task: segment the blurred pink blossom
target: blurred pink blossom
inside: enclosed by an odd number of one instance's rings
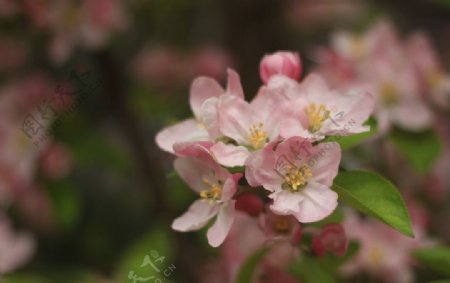
[[[65,177],[69,172],[72,166],[72,156],[68,148],[64,144],[60,143],[52,143],[45,149],[41,157],[41,169],[44,174],[50,178],[57,179]]]
[[[210,77],[214,78],[219,81],[223,81],[226,76],[226,70],[233,65],[229,54],[224,50],[217,47],[210,46],[206,46],[195,50],[193,54],[188,58],[185,64],[186,73],[190,74],[190,79],[201,75]]]
[[[33,255],[35,248],[35,243],[33,238],[28,234],[22,232],[18,233],[14,231],[8,219],[4,215],[0,215],[0,274],[8,273],[16,269],[21,267],[27,263]]]
[[[11,73],[15,71],[19,68],[25,63],[26,57],[26,49],[22,41],[14,38],[1,37],[0,40],[0,72],[7,73]]]
[[[134,60],[132,67],[132,71],[138,81],[147,85],[155,87],[162,87],[164,88],[173,86],[180,82],[183,71],[182,64],[182,58],[177,52],[169,48],[161,48],[146,48],[139,53]]]
[[[342,270],[344,274],[351,275],[364,271],[377,278],[383,279],[383,282],[396,283],[412,283],[414,280],[412,268],[414,263],[411,254],[413,250],[422,246],[425,244],[423,234],[420,229],[415,229],[416,235],[414,239],[403,235],[386,225],[374,219],[363,219],[351,211],[346,211],[344,227],[349,239],[358,241],[360,245],[357,255],[349,262],[344,265]]]

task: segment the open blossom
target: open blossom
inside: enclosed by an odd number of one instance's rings
[[[324,80],[318,75],[312,74],[299,84],[286,78],[277,77],[269,83],[269,87],[273,86],[280,89],[280,94],[285,96],[289,99],[281,105],[278,110],[281,116],[280,136],[287,138],[294,136],[300,136],[315,140],[319,140],[326,136],[333,135],[343,136],[368,131],[369,127],[363,125],[373,111],[374,105],[374,98],[367,92],[359,91],[343,93],[330,90]],[[283,88],[284,84],[289,86]],[[288,82],[279,82],[283,80]]]
[[[277,94],[268,92],[264,86],[250,103],[238,97],[206,102],[204,108],[214,109],[214,111],[208,111],[213,113],[217,112],[216,117],[209,114],[205,121],[206,128],[212,128],[211,123],[217,116],[217,122],[218,136],[233,141],[232,143],[225,143],[220,141],[213,146],[211,150],[222,165],[231,167],[236,166],[243,166],[246,160],[254,151],[264,147],[268,143],[278,138],[278,115],[277,108],[283,98]]]
[[[195,118],[185,120],[174,125],[166,128],[159,132],[156,137],[156,142],[161,149],[173,153],[173,145],[176,143],[199,141],[206,141],[211,140],[205,124],[205,120],[202,108],[203,104],[208,100],[214,98],[219,98],[223,96],[230,98],[234,96],[243,99],[243,91],[240,83],[240,79],[238,74],[232,70],[228,70],[228,80],[227,89],[225,90],[213,79],[205,77],[200,77],[194,80],[190,89],[190,105]],[[213,106],[212,108],[208,109],[210,119],[208,123],[210,132],[214,135],[217,125],[217,113]]]
[[[231,174],[217,163],[211,155],[208,149],[202,145],[195,143],[177,150],[177,153],[182,156],[175,160],[174,166],[176,171],[185,182],[195,191],[199,194],[200,198],[191,205],[188,211],[174,221],[171,227],[175,230],[183,232],[197,230],[206,225],[212,218],[216,217],[216,221],[209,229],[207,235],[209,244],[214,247],[220,246],[225,239],[233,223],[235,210],[235,201],[233,197],[237,189],[237,182],[241,178],[242,174]]]
[[[337,173],[342,151],[337,143],[323,143],[313,146],[310,141],[299,137],[292,137],[278,144],[273,143],[249,157],[246,163],[246,178],[251,186],[262,186],[271,192],[269,196],[274,201],[270,208],[277,214],[295,216],[299,222],[311,222],[318,221],[331,214],[337,205],[337,194],[330,187]]]
[[[296,80],[300,79],[300,77],[302,70],[302,66],[299,54],[295,52],[280,51],[272,54],[265,55],[261,61],[260,66],[260,76],[265,85],[273,75],[283,75]]]

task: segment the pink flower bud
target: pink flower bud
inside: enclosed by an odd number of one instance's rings
[[[263,203],[260,197],[257,196],[252,194],[246,193],[247,194],[243,194],[237,198],[236,206],[235,206],[237,210],[244,212],[251,216],[255,217],[259,215],[261,212],[263,208]]]
[[[336,256],[343,256],[347,249],[348,244],[348,240],[342,225],[333,223],[324,226],[319,234],[314,236],[312,243],[312,247],[316,255],[320,256],[324,255],[326,251],[330,252]]]
[[[260,66],[260,76],[265,85],[273,75],[283,75],[291,78],[295,80],[300,79],[301,72],[302,70],[302,66],[299,54],[295,52],[287,52],[281,51],[269,55],[265,55],[261,61]]]

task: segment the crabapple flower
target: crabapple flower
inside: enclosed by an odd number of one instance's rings
[[[267,84],[270,78],[275,75],[283,75],[296,80],[300,79],[301,74],[302,70],[302,65],[299,54],[296,52],[279,51],[272,54],[266,55],[262,59],[260,65],[260,76],[262,81]]]
[[[214,145],[211,149],[220,164],[228,167],[239,166],[243,166],[245,161],[252,152],[261,148],[278,137],[278,124],[276,107],[277,108],[282,97],[267,92],[264,86],[255,98],[249,103],[244,100],[237,97],[223,97],[226,98],[216,102],[216,106],[215,111],[219,114],[217,119],[219,135],[234,142],[226,143],[220,141]],[[211,128],[211,124],[210,120],[214,120],[214,116],[213,119],[205,119],[206,128]],[[203,105],[212,108],[208,103],[215,103],[212,99]]]
[[[230,69],[228,71],[228,79],[227,90],[225,90],[213,79],[205,77],[200,77],[194,80],[190,89],[190,105],[195,118],[185,120],[174,125],[166,128],[159,132],[156,136],[156,144],[162,149],[173,154],[173,144],[178,143],[200,141],[208,141],[210,138],[207,129],[214,134],[217,123],[217,115],[215,107],[210,108],[208,113],[210,118],[208,122],[209,128],[206,127],[203,114],[202,105],[209,99],[214,98],[218,98],[222,96],[235,96],[243,100],[243,92],[239,76],[237,73]]]
[[[342,93],[330,90],[324,80],[319,75],[311,74],[302,83],[298,84],[287,79],[283,79],[284,83],[289,86],[282,87],[283,82],[279,82],[280,78],[275,78],[272,84],[277,84],[278,89],[282,89],[281,94],[287,97],[289,101],[283,103],[278,111],[281,115],[280,136],[284,138],[288,138],[294,136],[300,136],[315,140],[319,140],[329,135],[335,135],[344,136],[368,131],[369,127],[363,125],[373,111],[374,107],[374,98],[367,92],[358,91]]]
[[[252,154],[246,161],[246,176],[248,183],[252,186],[262,186],[272,193],[268,196],[274,201],[270,208],[274,213],[282,215],[294,215],[298,221],[303,223],[319,221],[332,213],[337,205],[337,194],[329,188],[337,174],[342,151],[337,143],[323,143],[313,146],[309,140],[298,137],[292,137],[278,144],[274,142],[262,149]]]
[[[206,147],[200,144],[195,143],[183,148],[184,153],[189,152],[190,156],[183,156],[176,159],[174,165],[175,169],[182,179],[195,191],[199,194],[200,198],[193,203],[186,213],[174,220],[172,227],[175,230],[183,232],[198,230],[207,224],[212,218],[216,217],[216,221],[207,232],[207,236],[209,244],[214,247],[220,246],[225,239],[233,223],[235,210],[235,201],[233,197],[237,189],[237,182],[241,178],[242,174],[231,174],[217,163]]]

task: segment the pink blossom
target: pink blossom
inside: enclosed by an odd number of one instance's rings
[[[337,194],[330,189],[334,178],[337,174],[342,151],[337,143],[322,143],[313,147],[310,141],[299,137],[292,137],[278,144],[272,143],[251,155],[246,162],[246,178],[251,186],[262,186],[272,193],[268,196],[274,201],[270,208],[274,213],[282,215],[294,215],[298,221],[304,223],[318,221],[331,214],[337,205]]]
[[[207,236],[209,244],[214,247],[220,246],[225,239],[233,223],[235,210],[235,201],[233,197],[237,189],[237,182],[241,178],[242,174],[231,174],[217,163],[211,155],[208,149],[201,145],[193,143],[191,147],[183,150],[190,152],[193,155],[176,158],[174,165],[175,169],[183,180],[195,191],[200,194],[200,199],[196,200],[190,207],[188,211],[174,221],[171,227],[175,230],[183,232],[198,230],[207,224],[211,219],[216,217],[216,221],[207,232]]]
[[[351,211],[346,211],[344,227],[349,239],[358,241],[360,246],[358,253],[351,261],[345,264],[342,271],[346,274],[352,275],[362,271],[367,272],[373,276],[384,279],[385,282],[400,283],[410,283],[414,282],[412,268],[413,261],[411,256],[411,252],[422,245],[423,238],[418,234],[414,240],[399,233],[388,226],[374,219],[362,219]]]
[[[278,138],[279,126],[278,113],[277,109],[283,98],[275,93],[267,91],[266,87],[262,87],[257,95],[250,103],[238,97],[227,97],[224,99],[214,101],[210,100],[205,103],[204,109],[215,109],[210,113],[219,113],[214,116],[209,114],[205,120],[205,124],[207,128],[217,129],[218,133],[214,136],[224,138],[226,142],[220,141],[214,145],[211,149],[220,164],[228,167],[239,166],[243,166],[246,160],[251,153],[263,147],[268,143]],[[217,127],[215,124],[211,124],[211,120],[217,123]],[[231,143],[226,143],[227,140],[231,140]],[[208,117],[218,118],[215,120]]]
[[[285,96],[290,100],[282,104],[278,110],[281,116],[280,131],[280,135],[285,138],[297,136],[319,140],[326,136],[335,135],[344,136],[368,131],[369,127],[363,125],[373,111],[374,107],[374,99],[369,93],[362,91],[350,91],[343,93],[330,90],[325,82],[320,76],[312,74],[307,77],[302,83],[298,84],[287,79],[276,78],[269,83],[269,89],[273,86],[280,90],[280,94]]]
[[[230,55],[226,51],[221,49],[217,47],[209,46],[205,46],[194,51],[194,53],[188,58],[187,62],[186,67],[189,72],[191,77],[195,77],[200,75],[214,78],[220,81],[224,79],[226,75],[226,71],[228,67],[232,65]]]
[[[275,75],[283,75],[296,80],[300,79],[300,77],[302,70],[302,65],[299,54],[295,52],[279,51],[278,52],[264,56],[260,64],[260,76],[263,82],[267,84],[270,78]]]
[[[426,98],[430,99],[439,106],[446,107],[450,107],[450,74],[445,72],[441,63],[428,37],[422,33],[415,33],[408,38],[407,45],[409,57],[414,65],[421,83],[422,89],[426,94]]]
[[[11,272],[17,268],[21,267],[29,261],[32,256],[34,252],[35,246],[34,240],[29,234],[21,232],[17,233],[13,231],[10,223],[5,216],[1,215],[0,218],[0,251],[1,249],[0,258],[0,274]]]
[[[261,229],[261,224],[258,223],[256,219],[245,214],[237,213],[235,221],[228,237],[222,246],[224,258],[224,266],[227,274],[229,274],[229,280],[226,282],[235,282],[237,273],[244,262],[252,255],[267,244],[267,240],[266,236]],[[290,274],[286,271],[289,265],[298,255],[298,247],[294,246],[288,241],[277,241],[271,243],[270,249],[267,255],[263,258],[256,271],[252,282],[258,283],[269,282],[296,282]]]
[[[384,20],[375,23],[365,34],[357,35],[346,32],[337,32],[332,39],[332,46],[330,51],[319,50],[318,57],[322,65],[318,69],[332,84],[336,85],[342,90],[346,90],[358,88],[367,90],[373,95],[376,102],[375,113],[378,123],[378,127],[381,133],[385,133],[394,125],[412,131],[420,131],[430,126],[433,120],[432,113],[423,100],[420,94],[421,90],[414,65],[410,61],[405,44],[397,34],[391,23]],[[344,69],[344,73],[340,72]]]
[[[17,2],[13,0],[0,0],[0,17],[10,18],[11,17],[17,14],[17,13],[19,9]]]
[[[206,141],[210,140],[210,135],[217,135],[217,109],[214,105],[217,103],[218,99],[231,99],[235,97],[243,100],[243,91],[240,83],[240,79],[238,74],[232,70],[228,70],[228,79],[227,90],[225,90],[213,79],[205,77],[200,77],[194,80],[190,89],[190,105],[194,115],[195,119],[188,119],[166,128],[160,131],[156,136],[156,142],[161,149],[173,153],[173,145],[176,143],[199,141]],[[209,101],[212,101],[211,106],[205,109],[203,105]]]
[[[46,176],[57,179],[64,177],[68,174],[72,166],[72,156],[68,148],[64,144],[60,143],[53,143],[46,148],[41,157],[41,169]]]
[[[136,78],[142,83],[150,85],[152,87],[164,87],[162,88],[170,87],[180,81],[181,74],[183,70],[180,66],[181,56],[175,51],[169,48],[158,47],[160,48],[146,48],[139,52],[133,63],[132,70]]]
[[[296,245],[300,244],[301,232],[301,228],[300,224],[295,217],[288,215],[278,215],[267,209],[265,214],[260,215],[260,225],[266,237],[266,241],[272,241],[270,242],[280,241],[284,241]]]

